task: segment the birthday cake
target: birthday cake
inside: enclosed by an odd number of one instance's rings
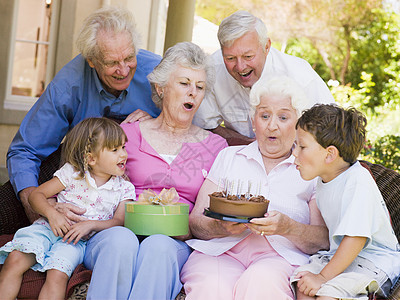
[[[245,196],[247,195],[230,195],[226,196],[221,192],[216,192],[209,194],[210,200],[210,205],[209,210],[216,213],[232,216],[255,217],[263,217],[266,212],[268,208],[269,202],[264,196],[260,195],[255,196],[251,195]]]

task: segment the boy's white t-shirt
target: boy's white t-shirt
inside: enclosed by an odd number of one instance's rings
[[[389,214],[386,205],[376,184],[370,173],[358,161],[347,170],[328,183],[323,183],[320,177],[318,178],[316,196],[317,203],[329,231],[330,251],[320,251],[319,253],[326,255],[333,255],[336,251],[341,241],[345,235],[367,237],[367,243],[358,255],[369,260],[386,273],[393,283],[400,272],[400,245],[391,226]]]

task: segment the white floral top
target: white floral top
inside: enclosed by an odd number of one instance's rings
[[[70,203],[82,208],[87,209],[83,216],[91,220],[107,220],[112,218],[117,207],[120,202],[126,200],[136,200],[135,188],[133,184],[120,176],[112,176],[108,182],[98,188],[94,180],[87,171],[84,179],[76,179],[78,175],[71,164],[67,163],[54,174],[65,187],[65,189],[58,194],[57,201],[61,203]],[[39,222],[37,222],[43,224],[43,219]]]

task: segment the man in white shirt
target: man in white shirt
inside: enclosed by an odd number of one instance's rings
[[[266,81],[273,76],[285,75],[292,78],[302,86],[307,96],[311,98],[314,103],[331,103],[335,102],[333,97],[325,83],[306,61],[300,58],[285,54],[271,47],[271,42],[267,34],[267,29],[265,25],[260,19],[245,11],[238,11],[222,21],[218,31],[218,38],[222,49],[217,51],[212,56],[216,72],[216,80],[211,93],[205,97],[196,114],[193,122],[200,127],[208,129],[226,138],[230,145],[239,144],[247,144],[255,140],[249,115],[249,95],[251,87],[261,78]],[[224,121],[224,126],[220,125]]]

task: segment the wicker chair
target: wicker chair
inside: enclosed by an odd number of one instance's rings
[[[390,214],[393,228],[398,241],[400,241],[400,174],[392,170],[386,168],[381,165],[372,163],[365,161],[361,161],[361,164],[365,167],[370,170],[384,199]],[[388,298],[392,300],[400,300],[400,278],[396,284],[393,288]]]
[[[24,227],[29,225],[30,223],[25,213],[22,205],[17,198],[11,185],[10,180],[4,184],[4,185],[0,187],[0,210],[1,214],[0,223],[0,234],[14,234],[19,228]],[[52,178],[55,171],[59,168],[61,149],[61,147],[54,152],[43,162],[41,166],[40,171],[38,182],[40,184]]]
[[[400,174],[383,166],[365,161],[361,161],[362,165],[368,169],[374,177],[386,203],[392,220],[392,224],[397,238],[400,242]],[[0,187],[0,246],[12,238],[12,234],[19,228],[29,225],[29,222],[24,212],[22,205],[16,197],[9,181],[7,183]],[[90,279],[91,272],[83,267],[83,265],[79,265],[71,277],[67,290],[67,296],[71,299],[84,299]],[[44,273],[35,272],[30,270],[25,273],[20,293],[17,299],[36,299],[45,278]],[[60,148],[49,156],[47,160],[42,164],[39,179],[39,184],[50,179],[59,166]],[[400,279],[387,299],[396,300],[400,300]],[[184,299],[184,293],[178,295],[177,299]]]

